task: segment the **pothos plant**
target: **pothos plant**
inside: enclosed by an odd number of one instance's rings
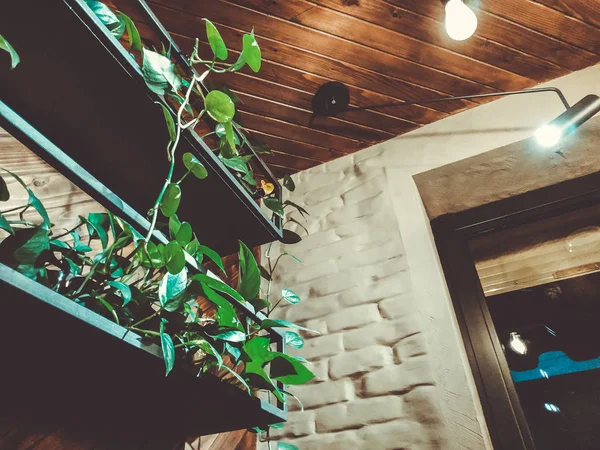
[[[289,289],[282,290],[276,301],[271,289],[271,282],[280,258],[291,255],[284,253],[273,262],[269,251],[266,256],[269,268],[260,266],[245,243],[239,242],[239,280],[236,290],[217,278],[204,273],[189,273],[187,259],[201,263],[208,258],[225,274],[221,258],[215,251],[200,243],[189,223],[179,219],[177,213],[182,194],[182,185],[189,176],[201,180],[208,176],[206,168],[192,153],[184,153],[179,159],[177,151],[182,132],[192,128],[208,115],[215,127],[214,134],[220,138],[219,158],[229,167],[235,166],[246,187],[253,186],[248,160],[240,154],[242,146],[253,149],[240,127],[234,122],[235,106],[230,96],[222,91],[208,89],[205,82],[208,75],[215,72],[235,72],[247,65],[256,72],[261,66],[261,53],[253,32],[243,36],[243,50],[235,63],[226,63],[227,49],[216,27],[206,19],[206,35],[214,57],[208,61],[198,55],[198,39],[190,60],[191,64],[204,70],[187,77],[182,76],[166,51],[158,52],[145,47],[133,22],[122,13],[113,11],[101,2],[87,0],[88,6],[117,38],[127,32],[131,51],[141,51],[143,56],[142,73],[149,89],[160,96],[159,106],[163,112],[169,134],[167,149],[168,170],[165,182],[149,212],[150,226],[145,235],[109,211],[81,216],[76,226],[68,230],[59,230],[53,225],[43,204],[19,176],[5,169],[3,175],[13,177],[27,193],[27,202],[0,211],[0,228],[8,235],[0,244],[0,261],[15,270],[155,343],[162,347],[166,376],[179,363],[198,368],[198,375],[210,373],[232,381],[252,394],[253,390],[265,390],[284,403],[289,393],[279,389],[277,382],[289,385],[302,384],[314,378],[304,359],[272,350],[271,329],[287,329],[283,335],[288,346],[300,348],[304,340],[295,330],[312,331],[288,321],[268,318],[281,300],[296,304],[301,299]],[[303,215],[307,211],[291,202],[282,203],[267,191],[273,190],[263,182],[261,188],[266,196],[265,203],[274,213],[283,216],[285,207],[294,207]],[[267,318],[258,323],[237,312],[236,303],[253,312],[264,311]],[[0,48],[9,52],[13,69],[20,59],[14,48],[0,35]],[[155,243],[151,238],[162,222],[169,238],[167,244]],[[0,174],[0,202],[9,201],[10,194],[5,180]],[[186,168],[185,174],[178,180],[172,178],[177,160]],[[286,229],[288,242],[300,240],[300,236]],[[40,218],[35,222],[24,215],[32,208]],[[290,191],[296,187],[289,176],[283,183]],[[173,118],[169,98],[179,104]],[[267,280],[267,292],[261,292],[261,276]]]

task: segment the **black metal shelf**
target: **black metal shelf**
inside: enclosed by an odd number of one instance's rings
[[[2,390],[0,412],[27,418],[43,418],[44,422],[53,421],[62,427],[66,424],[89,428],[99,427],[108,430],[125,425],[128,432],[135,434],[145,433],[149,436],[195,436],[276,423],[286,420],[286,412],[249,394],[229,383],[208,374],[197,378],[196,373],[179,365],[166,377],[160,348],[154,344],[148,345],[141,337],[81,306],[0,263],[0,306],[4,320],[0,331],[4,361],[0,375]]]
[[[27,2],[9,2],[0,17],[0,28],[20,54],[21,62],[14,71],[0,70],[0,99],[19,115],[109,189],[142,214],[151,207],[168,169],[165,150],[168,136],[161,110],[154,102],[160,99],[146,88],[138,65],[133,58],[99,21],[82,0],[45,1],[33,6]],[[281,221],[277,218],[273,223],[231,173],[195,133],[185,131],[178,150],[179,159],[184,152],[191,152],[208,168],[209,176],[204,180],[187,179],[185,183],[179,215],[192,224],[200,240],[222,254],[235,253],[239,239],[251,247],[282,238]]]

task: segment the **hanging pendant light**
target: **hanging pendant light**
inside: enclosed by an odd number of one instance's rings
[[[445,25],[448,35],[453,39],[459,41],[466,40],[474,34],[477,28],[478,22],[477,17],[473,11],[461,0],[449,0],[445,5]]]

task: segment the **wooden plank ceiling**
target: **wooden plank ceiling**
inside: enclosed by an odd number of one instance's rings
[[[446,34],[443,26],[444,12],[441,0],[147,0],[150,7],[188,55],[194,38],[200,37],[204,55],[210,52],[205,41],[203,16],[217,25],[230,50],[230,58],[234,61],[241,48],[241,35],[254,28],[262,50],[263,67],[256,75],[245,69],[243,74],[225,75],[222,79],[243,101],[238,107],[243,125],[257,138],[271,147],[275,154],[264,157],[277,175],[296,172],[389,139],[478,104],[474,101],[457,101],[426,106],[392,107],[379,111],[355,111],[336,118],[319,118],[309,127],[312,94],[326,81],[341,81],[349,86],[352,105],[363,106],[387,102],[473,94],[526,88],[600,62],[600,0],[479,0],[475,9],[479,22],[477,33],[465,42],[452,41]]]

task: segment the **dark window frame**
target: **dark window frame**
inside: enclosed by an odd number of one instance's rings
[[[600,207],[600,172],[567,181],[509,198],[501,200],[458,213],[441,216],[431,221],[431,225],[437,249],[454,308],[472,372],[494,448],[498,450],[536,450],[534,442],[519,402],[517,393],[487,306],[484,295],[468,245],[469,239],[486,233],[520,225],[593,205]]]

